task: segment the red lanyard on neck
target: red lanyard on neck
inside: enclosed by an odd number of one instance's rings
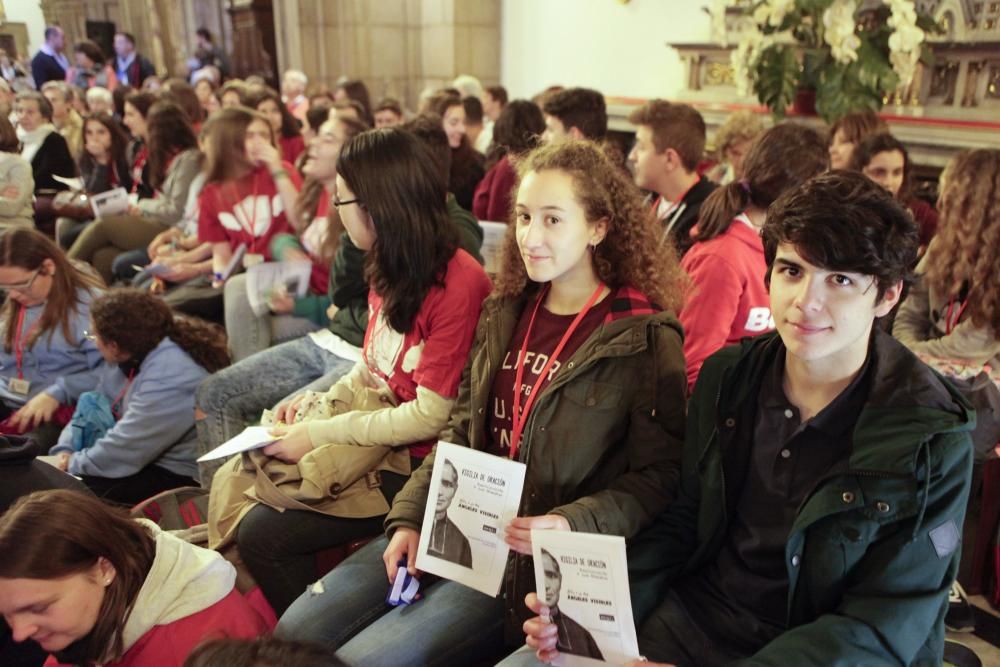
[[[145,143],[140,150],[133,165],[132,173],[133,179],[133,185],[131,191],[132,194],[136,193],[141,183],[143,170],[148,159],[148,150]]]
[[[111,406],[111,410],[112,414],[116,420],[120,418],[120,405],[123,401],[125,395],[132,383],[135,373],[135,369],[132,369],[129,373],[125,386],[112,403]]]
[[[953,296],[949,301],[948,307],[945,320],[945,331],[946,335],[951,334],[952,332],[957,326],[968,304],[968,299],[965,300],[960,306],[954,320],[952,318],[952,314],[955,303],[955,299]]]
[[[26,344],[40,324],[41,316],[33,323],[25,335],[22,331],[25,315],[26,307],[22,305],[19,311],[14,345],[16,368],[18,379],[23,379],[23,355]]]
[[[576,316],[569,326],[538,376],[538,380],[530,391],[522,413],[521,402],[523,375],[527,350],[536,315],[548,290],[548,286],[541,292],[533,310],[517,361],[517,367],[515,378],[512,420],[513,424],[510,446],[510,458],[516,459],[523,429],[539,391],[539,387],[548,375],[554,363],[585,316],[595,303],[605,288],[604,284],[600,283],[583,308]]]

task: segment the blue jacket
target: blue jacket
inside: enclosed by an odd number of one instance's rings
[[[122,478],[136,473],[153,463],[174,473],[198,479],[197,455],[197,441],[194,424],[194,391],[208,373],[171,339],[165,337],[142,361],[129,387],[127,377],[117,366],[108,368],[97,387],[113,404],[125,390],[119,406],[120,417],[115,425],[89,449],[73,453],[72,427],[65,428],[50,453],[71,452],[68,470],[71,474],[111,478]]]
[[[9,391],[8,380],[17,377],[16,358],[13,349],[8,353],[0,346],[0,399],[11,407],[19,407],[43,390],[63,404],[74,403],[82,392],[93,389],[98,383],[102,370],[106,365],[94,342],[85,339],[83,332],[90,328],[90,304],[98,294],[87,288],[79,288],[77,295],[76,311],[71,314],[71,326],[72,342],[66,340],[61,325],[41,335],[31,348],[24,349],[23,366],[24,378],[31,382],[28,397]],[[27,308],[21,331],[27,334],[34,322],[43,314],[45,304]],[[5,329],[0,328],[0,337],[5,336]]]

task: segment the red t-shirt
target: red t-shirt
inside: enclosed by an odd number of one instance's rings
[[[563,315],[552,314],[543,306],[539,308],[524,357],[520,403],[522,411],[534,386],[538,385],[537,392],[542,392],[559,369],[590,336],[609,315],[614,294],[610,294],[589,310],[569,339],[545,378],[538,377],[577,314]],[[513,429],[513,388],[516,382],[517,364],[534,308],[535,302],[529,301],[522,312],[503,360],[494,378],[490,403],[492,409],[487,423],[488,451],[493,454],[506,457],[510,455],[511,434]],[[535,406],[540,397],[535,399]]]
[[[300,134],[292,137],[279,137],[279,147],[284,161],[293,164],[304,151],[305,147],[304,139]]]
[[[206,183],[199,196],[198,236],[200,241],[213,243],[228,242],[234,251],[240,244],[246,244],[248,253],[260,253],[270,260],[270,240],[277,234],[291,230],[278,189],[266,166],[260,165],[245,177],[237,181]],[[290,163],[283,166],[297,189],[301,189],[301,179]]]
[[[464,250],[459,249],[448,263],[444,286],[433,286],[425,298],[409,331],[402,334],[392,329],[383,315],[381,297],[372,290],[369,294],[369,319],[365,335],[363,355],[368,369],[375,375],[386,381],[400,403],[415,400],[418,385],[447,398],[455,398],[463,369],[469,354],[482,303],[491,290],[491,283],[481,265]],[[416,457],[425,457],[435,442],[411,444],[411,454]]]
[[[309,252],[313,261],[313,266],[310,278],[310,289],[313,293],[322,295],[328,293],[331,262],[325,262],[319,256]],[[325,225],[329,209],[330,197],[324,187],[321,193],[319,203],[313,219],[315,225],[315,221],[321,221]],[[320,248],[314,250],[318,252]]]

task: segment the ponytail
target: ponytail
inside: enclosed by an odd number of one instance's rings
[[[231,363],[227,347],[227,338],[221,327],[199,319],[179,314],[175,314],[172,324],[168,328],[166,335],[192,358],[199,365],[210,373],[214,373],[226,367]]]
[[[828,169],[829,157],[825,141],[817,131],[806,126],[790,123],[782,123],[767,130],[754,142],[744,162],[745,178],[716,189],[701,206],[696,241],[707,241],[726,232],[735,217],[752,205],[765,211],[782,193],[801,184]]]
[[[735,217],[741,213],[752,203],[750,187],[746,181],[740,181],[721,186],[714,190],[702,204],[695,238],[697,242],[707,241],[726,232]]]

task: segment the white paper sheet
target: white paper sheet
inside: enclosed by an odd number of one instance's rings
[[[303,260],[298,261],[266,262],[250,266],[247,270],[247,294],[250,305],[254,313],[259,316],[268,311],[268,299],[274,290],[282,288],[291,296],[301,298],[307,293],[313,263]]]
[[[496,274],[499,270],[500,252],[503,244],[503,240],[507,230],[507,224],[501,222],[479,221],[479,225],[483,229],[484,237],[480,252],[484,259],[484,267],[487,273]]]
[[[237,436],[197,459],[200,462],[231,456],[240,453],[263,447],[276,441],[275,437],[268,434],[272,426],[253,426],[247,428]]]
[[[129,203],[129,193],[122,187],[118,187],[107,191],[92,195],[90,199],[92,209],[96,218],[101,219],[107,217],[124,214],[128,211]]]
[[[503,539],[504,528],[517,513],[524,482],[525,464],[448,443],[439,440],[436,448],[435,459],[418,549],[416,565],[418,569],[447,578],[493,596],[498,594],[502,582],[509,549]]]
[[[639,657],[628,579],[625,539],[617,536],[549,530],[531,530],[531,539],[537,590],[540,599],[550,608],[552,621],[559,625],[559,658],[552,664],[567,667],[582,667],[605,663],[619,665]]]

